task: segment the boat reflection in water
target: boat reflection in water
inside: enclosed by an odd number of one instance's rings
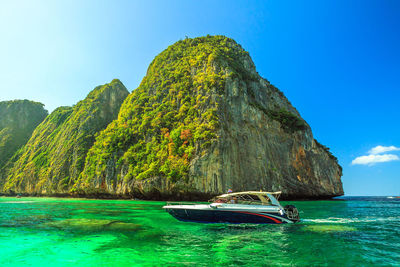
[[[210,200],[211,204],[184,204],[177,202],[169,202],[163,208],[174,217],[181,221],[205,223],[244,223],[267,224],[271,224],[294,223],[300,221],[298,209],[292,205],[281,206],[278,200],[281,192],[268,192],[248,191],[246,192],[241,192],[224,194],[216,197]]]

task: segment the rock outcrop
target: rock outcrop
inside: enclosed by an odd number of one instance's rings
[[[344,194],[341,179],[342,171],[336,159],[327,148],[316,141],[309,126],[281,92],[258,74],[250,56],[234,40],[221,36],[209,36],[182,40],[169,47],[153,60],[139,88],[133,91],[121,107],[118,118],[109,125],[97,138],[87,157],[84,170],[72,191],[82,194],[97,194],[126,195],[151,198],[200,198],[225,192],[230,188],[236,191],[253,190],[283,191],[284,198],[327,198]]]
[[[86,98],[72,107],[60,107],[55,110],[36,128],[28,142],[19,153],[18,158],[9,171],[6,183],[3,188],[5,192],[36,194],[55,194],[68,193],[83,169],[87,152],[94,142],[96,134],[105,128],[112,121],[116,119],[121,105],[129,93],[123,84],[118,80],[113,80],[111,83],[96,87]]]

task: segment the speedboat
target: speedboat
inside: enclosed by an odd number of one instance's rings
[[[278,200],[281,192],[268,192],[248,191],[246,192],[239,192],[224,194],[216,197],[210,200],[211,204],[191,204],[175,202],[169,202],[163,208],[174,217],[180,221],[206,223],[236,223],[271,224],[294,223],[300,221],[298,209],[292,205],[281,206]]]

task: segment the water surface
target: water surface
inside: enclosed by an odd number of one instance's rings
[[[391,199],[384,197],[349,197],[339,201],[312,201],[282,202],[282,204],[295,204],[301,212],[302,221],[296,224],[276,225],[248,225],[209,224],[179,222],[161,209],[166,202],[114,200],[95,200],[48,198],[0,198],[0,266],[189,266],[325,266],[400,265],[400,199]]]

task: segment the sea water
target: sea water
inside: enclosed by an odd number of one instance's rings
[[[280,225],[224,224],[207,224],[180,222],[161,209],[165,202],[126,200],[96,200],[49,198],[10,198],[2,197],[0,201],[0,266],[162,266],[368,266],[372,265],[381,266],[400,265],[400,199],[381,197],[350,197],[329,201],[310,201],[282,202],[283,205],[290,204],[298,206],[302,219],[300,223]]]

